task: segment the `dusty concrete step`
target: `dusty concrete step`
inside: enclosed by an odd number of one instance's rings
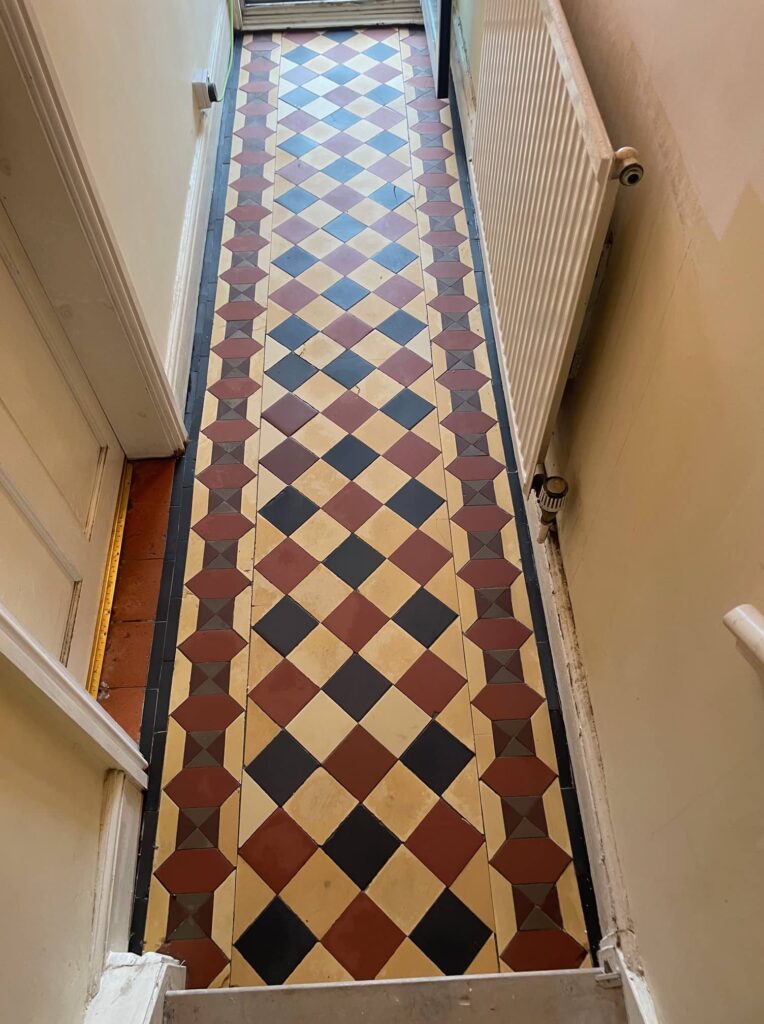
[[[597,981],[601,972],[594,970],[567,971],[390,981],[168,992],[165,1004],[165,1024],[336,1024],[556,1024],[627,1024],[621,989],[604,987]]]

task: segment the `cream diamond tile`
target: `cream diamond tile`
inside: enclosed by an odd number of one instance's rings
[[[279,895],[320,940],[356,896],[360,890],[341,869],[321,850],[317,850]]]
[[[349,536],[349,531],[321,509],[297,530],[292,535],[292,539],[319,561],[323,561],[345,538]]]
[[[336,134],[335,130],[329,125],[321,121],[319,121],[305,130],[302,134],[318,142],[323,144]],[[324,106],[329,104],[319,96],[319,99],[305,108],[311,115],[315,117],[319,116],[314,109],[316,102]],[[313,83],[311,83],[311,89],[313,89]]]
[[[322,369],[330,362],[343,353],[345,349],[327,336],[319,333],[315,335],[299,348],[299,354],[317,368]],[[316,320],[309,321],[315,326],[320,326]]]
[[[292,985],[299,984],[317,984],[353,981],[352,977],[332,955],[320,944],[316,944],[289,976],[286,980],[286,984]]]
[[[351,649],[320,623],[290,654],[288,659],[295,665],[318,686],[322,686],[352,654]]]
[[[405,847],[401,845],[366,890],[369,896],[407,935],[415,927],[444,888],[444,884]]]
[[[225,978],[225,968],[220,977],[210,987],[261,987],[265,985],[264,981],[253,969],[235,947],[229,947],[231,958],[230,964],[227,970],[228,978]]]
[[[442,795],[444,799],[479,831],[483,832],[480,792],[477,775],[477,769],[475,759],[471,759],[470,761]]]
[[[375,366],[379,366],[387,359],[401,349],[396,343],[387,338],[376,330],[372,330],[369,334],[354,346],[354,351]]]
[[[322,456],[342,439],[347,434],[338,426],[322,416],[316,416],[292,435],[308,449],[318,456]]]
[[[362,440],[380,454],[386,452],[392,445],[406,434],[406,429],[383,413],[377,412],[372,416],[354,432],[357,437]],[[392,482],[397,483],[398,468],[393,466],[393,471],[390,475]],[[389,493],[391,494],[402,485],[403,480]],[[381,494],[375,494],[382,501]]]
[[[342,244],[341,240],[335,238],[327,232],[323,231],[319,231],[313,233],[300,243],[301,248],[315,256],[317,259],[322,260]],[[304,275],[300,275],[300,280],[303,280]],[[288,244],[285,248],[289,248]]]
[[[482,845],[464,868],[460,874],[450,887],[451,891],[493,931],[495,926],[486,846]]]
[[[438,968],[409,938],[405,938],[394,954],[378,974],[376,980],[411,978],[426,978],[442,976],[442,972]]]
[[[491,935],[486,941],[483,947],[465,971],[465,975],[482,975],[495,973],[499,970],[495,936]]]
[[[300,311],[300,316],[313,326],[321,330],[332,323],[344,311],[322,296],[319,296]],[[299,350],[301,355],[303,350]]]
[[[346,389],[324,373],[320,372],[313,376],[294,393],[321,412],[344,393]],[[303,355],[301,349],[298,354]]]
[[[409,479],[403,471],[386,460],[378,459],[368,467],[357,477],[355,482],[361,487],[383,503],[389,500]],[[389,431],[382,428],[374,441],[381,445],[380,452],[386,451],[397,438],[395,430]],[[376,515],[381,519],[388,519],[382,513],[388,510],[383,507]],[[392,543],[395,535],[390,533],[388,543]],[[369,525],[370,521],[365,525],[374,530],[377,524]],[[389,519],[388,524],[394,529],[394,520]],[[379,548],[386,556],[395,548],[389,551]],[[385,443],[385,436],[393,438],[389,443]],[[372,436],[367,431],[364,439],[368,439]],[[371,445],[372,441],[366,440]]]
[[[249,700],[247,708],[244,753],[244,762],[248,764],[267,746],[280,730],[278,726],[253,702]]]
[[[321,762],[333,751],[357,723],[323,692],[319,691],[308,703],[289,723],[286,728],[309,752]]]
[[[348,484],[347,478],[324,462],[320,460],[311,467],[300,477],[299,490],[317,504],[322,507],[339,491]]]
[[[388,622],[362,650],[362,655],[391,681],[395,683],[423,653],[424,649],[421,645],[393,622]]]
[[[391,618],[407,599],[417,590],[419,585],[405,573],[387,559],[359,588],[359,592]]]
[[[296,587],[292,590],[291,595],[299,604],[319,620],[325,618],[350,594],[352,589],[321,563]]]
[[[273,812],[277,806],[261,787],[244,772],[241,781],[241,794],[239,808],[238,834],[241,845],[254,833]],[[250,763],[245,756],[245,762]]]
[[[300,216],[309,223],[314,225],[318,228],[322,228],[326,224],[337,216],[337,212],[335,208],[320,200],[301,212]]]
[[[362,726],[395,756],[399,757],[422,730],[430,718],[401,692],[393,687],[387,691],[361,721]],[[362,655],[369,661],[366,649]],[[379,666],[374,666],[380,669],[384,674],[384,669]]]
[[[437,721],[470,749],[474,749],[474,737],[472,725],[472,714],[468,687],[464,686],[455,695],[449,703],[437,717]]]
[[[323,844],[336,829],[357,802],[347,791],[322,768],[318,768],[286,803],[284,808],[304,830],[319,844]]]
[[[375,370],[362,381],[359,386],[359,394],[378,409],[401,391],[401,386],[380,370]]]
[[[274,897],[273,891],[247,863],[241,857],[237,859],[236,870],[236,894],[234,918],[234,934],[238,935],[261,913]]]
[[[400,762],[397,762],[385,777],[366,799],[365,804],[398,838],[405,841],[436,802],[438,798],[434,793]]]
[[[300,277],[300,282],[311,288],[316,292],[321,294],[331,285],[340,280],[342,275],[335,271],[327,263],[317,262],[303,273]]]
[[[357,534],[388,558],[414,531],[412,526],[384,505],[364,524],[358,529]],[[383,494],[387,489],[386,478],[382,477],[380,481],[380,486],[384,485]],[[404,476],[398,486],[402,486],[408,478]],[[393,493],[398,489],[394,488]]]

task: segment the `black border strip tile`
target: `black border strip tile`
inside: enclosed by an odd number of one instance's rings
[[[587,934],[593,963],[597,963],[597,952],[602,936],[590,865],[560,702],[559,693],[521,483],[518,472],[509,422],[488,295],[484,264],[469,176],[461,123],[452,81],[450,96],[456,160],[468,228],[478,296],[486,339],[495,401],[506,460],[509,483],[513,502],[523,569],[549,713],[559,773],[559,778]]]
[[[167,538],[141,727],[140,748],[149,765],[147,791],[145,795],[129,946],[130,952],[142,954],[149,890],[154,857],[169,706],[189,535],[196,455],[206,385],[229,171],[238,78],[243,36],[236,36],[232,70],[224,98],[209,219],[207,228],[184,419],[189,441],[175,468],[170,508]]]

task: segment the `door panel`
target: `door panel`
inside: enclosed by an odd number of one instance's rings
[[[451,34],[452,0],[421,0],[425,29],[431,61],[436,94],[440,98],[447,98],[449,91],[449,69]]]
[[[124,456],[44,292],[1,206],[0,209],[0,600],[52,657],[62,661],[84,685],[96,623],[104,571]]]

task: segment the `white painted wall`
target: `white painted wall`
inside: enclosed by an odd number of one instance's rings
[[[183,304],[195,306],[200,264],[198,259],[188,264],[188,245],[195,246],[200,260],[208,211],[210,177],[219,107],[213,116],[199,113],[193,104],[191,82],[194,69],[211,67],[221,81],[227,61],[226,0],[134,0],[104,3],[97,0],[29,0],[41,37],[68,108],[105,215],[111,225],[156,347],[182,404],[193,318],[183,313]],[[200,220],[201,232],[195,234],[193,221]]]
[[[764,683],[740,656],[720,620],[726,610],[745,601],[764,609],[764,543],[760,518],[764,501],[764,345],[764,207],[762,203],[764,67],[756,44],[764,33],[764,7],[755,0],[731,0],[726,4],[649,0],[562,0],[614,145],[637,145],[647,171],[642,185],[620,195],[614,222],[615,246],[596,326],[580,377],[566,395],[550,461],[571,481],[571,497],[561,522],[561,544],[601,750],[608,796],[639,953],[663,1024],[753,1024],[764,1019],[764,988],[759,977],[764,956],[764,785]],[[461,19],[497,0],[458,0]]]

